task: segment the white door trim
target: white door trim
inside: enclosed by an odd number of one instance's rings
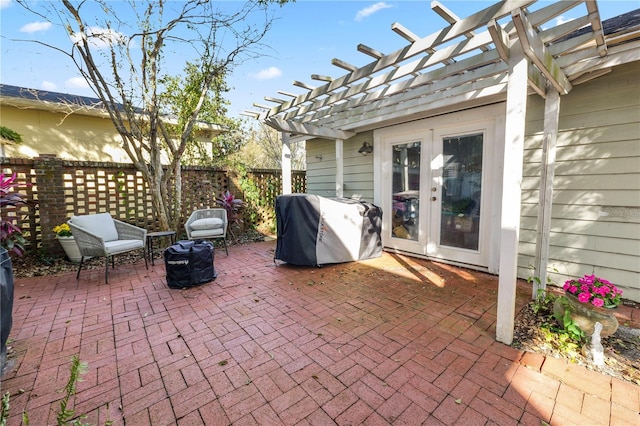
[[[495,154],[503,149],[504,131],[499,127],[504,125],[505,104],[501,103],[389,127],[374,131],[374,203],[383,209],[382,243],[385,248],[394,249],[455,263],[467,264],[495,272],[499,261],[499,247],[488,237],[499,230],[499,203],[501,192],[496,180],[501,174],[502,165],[500,159]],[[402,240],[391,237],[391,172],[390,147],[394,144],[416,142],[422,142],[421,156],[420,209],[421,218],[432,217],[430,202],[433,174],[429,163],[433,157],[434,141],[439,137],[450,134],[465,135],[482,130],[484,135],[483,150],[483,169],[481,229],[481,239],[477,256],[455,258],[454,253],[440,249],[440,253],[428,250],[427,242],[433,239],[426,232],[434,232],[430,225],[425,228],[424,221],[421,227],[422,231],[417,241]]]

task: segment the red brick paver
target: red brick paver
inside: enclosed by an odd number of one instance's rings
[[[53,425],[73,354],[89,365],[74,400],[76,412],[87,414],[85,421],[99,425],[110,419],[116,425],[279,425],[492,424],[505,425],[640,424],[640,387],[559,360],[522,352],[494,341],[497,277],[390,253],[378,259],[315,268],[273,263],[274,241],[230,248],[228,258],[218,250],[215,265],[219,276],[214,282],[189,290],[172,290],[166,286],[164,266],[161,261],[147,271],[143,264],[123,265],[110,272],[110,284],[104,284],[103,270],[85,271],[78,282],[73,274],[16,280],[10,364],[2,379],[2,390],[11,392],[11,425],[20,425],[23,410],[28,412],[31,425]],[[526,304],[531,290],[523,283],[518,284],[518,308]]]

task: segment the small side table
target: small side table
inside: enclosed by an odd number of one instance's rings
[[[172,245],[176,242],[176,231],[161,231],[159,232],[155,232],[147,233],[147,255],[153,266],[154,264],[154,240],[159,238],[170,237]]]

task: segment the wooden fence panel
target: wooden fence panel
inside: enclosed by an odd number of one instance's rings
[[[282,193],[282,180],[280,172],[274,173],[274,170],[264,169],[254,169],[249,172],[247,177],[254,183],[261,197],[254,207],[256,214],[251,222],[252,226],[259,230],[275,232],[275,205],[276,197]],[[297,193],[302,193],[306,192],[306,171],[292,171],[292,192]]]
[[[23,186],[19,189],[33,204],[14,210],[9,209],[1,213],[21,229],[27,242],[27,251],[41,249],[49,253],[62,253],[52,231],[53,227],[65,222],[73,215],[91,214],[107,212],[116,218],[152,231],[160,230],[152,209],[151,196],[140,172],[135,169],[132,164],[121,163],[74,161],[60,160],[54,155],[44,155],[34,159],[0,158],[0,165],[5,174],[17,173],[17,179]],[[187,166],[182,169],[182,208],[180,224],[184,223],[193,209],[217,207],[216,199],[229,189],[237,198],[245,198],[239,186],[230,179],[228,170],[214,168]],[[258,190],[259,200],[250,200],[254,210],[250,224],[261,230],[266,229],[275,230],[275,215],[274,210],[275,198],[281,191],[281,172],[277,170],[250,170],[247,177],[253,181]],[[303,192],[307,189],[305,172],[294,172],[292,178],[295,192]],[[177,229],[178,235],[182,235],[182,229]],[[169,196],[176,196],[170,189]]]

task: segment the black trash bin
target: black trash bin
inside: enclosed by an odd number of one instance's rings
[[[214,266],[214,247],[212,243],[208,241],[195,240],[197,241],[179,241],[165,249],[164,256],[167,283],[169,288],[177,289],[181,289],[193,287],[213,281],[217,275]]]

